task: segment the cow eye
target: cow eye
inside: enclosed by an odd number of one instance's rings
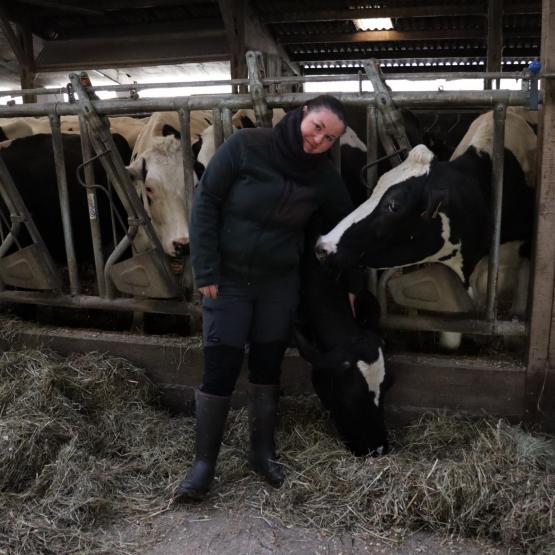
[[[390,200],[387,204],[386,206],[386,210],[389,212],[397,212],[399,207],[398,202],[394,200]]]
[[[344,370],[348,370],[351,366],[350,361],[348,360],[346,360],[342,362],[342,365],[341,365]]]
[[[149,195],[153,194],[153,189],[151,187],[147,186],[145,188],[146,193]]]

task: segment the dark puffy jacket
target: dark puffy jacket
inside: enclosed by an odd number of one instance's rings
[[[303,249],[304,229],[311,215],[320,208],[330,229],[353,208],[342,179],[331,164],[327,161],[311,175],[310,183],[299,184],[287,178],[276,169],[272,154],[272,129],[246,129],[237,132],[220,147],[209,164],[195,192],[190,229],[190,243],[193,267],[197,287],[220,283],[220,276],[252,283],[297,269]]]

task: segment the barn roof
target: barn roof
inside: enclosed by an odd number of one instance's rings
[[[488,42],[497,41],[501,56],[501,70],[518,71],[540,55],[541,0],[414,0],[377,0],[363,1],[333,0],[253,0],[247,9],[245,0],[100,0],[85,3],[78,0],[13,0],[0,5],[0,22],[5,38],[0,47],[0,73],[18,79],[21,63],[29,60],[29,49],[20,45],[33,42],[33,53],[30,62],[37,73],[93,68],[114,68],[213,61],[233,59],[234,42],[243,42],[246,47],[269,46],[301,74],[322,74],[356,72],[360,69],[360,60],[378,58],[384,71],[485,71],[487,64]],[[356,20],[376,17],[391,18],[392,27],[368,30]],[[246,18],[243,31],[234,28]],[[233,38],[237,32],[245,32],[241,37]]]

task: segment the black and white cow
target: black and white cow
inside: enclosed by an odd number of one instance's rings
[[[489,253],[492,228],[492,211],[493,205],[491,185],[493,137],[493,112],[488,112],[475,120],[454,153],[450,161],[437,161],[431,151],[423,145],[415,146],[402,164],[382,176],[369,199],[341,221],[335,228],[318,239],[316,248],[319,258],[342,268],[361,265],[377,268],[401,267],[426,262],[439,262],[451,268],[467,287],[473,282],[472,275],[481,259]],[[518,115],[508,110],[505,131],[505,153],[501,232],[502,256],[504,247],[515,253],[528,252],[532,234],[534,199],[536,137],[528,123]],[[469,291],[480,305],[477,295],[483,295],[483,291]],[[519,291],[527,291],[526,284],[520,283]],[[510,243],[519,242],[516,248]],[[520,307],[526,304],[518,301]]]
[[[13,140],[4,148],[0,149],[0,155],[5,163],[49,251],[56,262],[63,264],[66,259],[57,181],[53,153],[51,135],[39,134]],[[88,262],[93,259],[89,219],[89,209],[86,192],[76,178],[76,171],[82,160],[80,137],[77,135],[63,134],[62,138],[67,176],[69,203],[76,256],[78,263]],[[104,193],[97,192],[97,213],[101,215],[100,221],[103,240],[108,243],[112,236],[111,218],[109,212],[109,203]],[[114,141],[124,161],[128,162],[131,154],[127,141],[119,135],[114,135]],[[94,164],[96,184],[106,185],[106,176],[97,160]],[[125,222],[127,217],[115,194],[116,209],[123,215]]]
[[[314,216],[307,234],[307,244],[301,266],[301,318],[306,328],[306,336],[297,331],[297,342],[301,355],[312,364],[312,382],[315,390],[325,408],[329,410],[340,436],[347,448],[357,456],[386,454],[388,447],[387,433],[384,418],[384,395],[392,383],[392,376],[384,361],[383,343],[374,326],[379,318],[379,307],[376,300],[370,308],[370,328],[364,327],[355,319],[349,302],[347,288],[332,270],[324,267],[318,262],[311,246],[318,235],[310,230],[322,230],[319,217]]]

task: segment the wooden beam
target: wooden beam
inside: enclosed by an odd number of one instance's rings
[[[103,11],[89,7],[85,7],[77,5],[74,5],[54,0],[19,0],[19,3],[34,6],[44,7],[55,10],[59,12],[67,12],[88,15],[100,16],[104,15]]]
[[[24,66],[27,61],[23,47],[16,35],[6,14],[3,4],[0,1],[0,26],[20,66]]]
[[[486,67],[488,72],[497,72],[501,71],[501,66],[503,43],[503,0],[488,0],[488,10],[487,55],[487,60]],[[486,79],[484,85],[485,89],[492,89],[492,80]]]
[[[247,79],[248,73],[245,55],[247,49],[246,42],[246,2],[243,0],[219,0],[218,2],[222,19],[223,20],[230,56],[231,79]],[[233,92],[246,93],[246,87],[242,87]]]
[[[555,80],[546,78],[542,83],[543,93],[543,107],[541,112],[539,140],[540,176],[537,193],[536,242],[535,254],[533,258],[533,270],[529,357],[526,386],[529,413],[544,411],[544,418],[555,417],[555,242],[553,238],[555,234]],[[541,56],[542,72],[555,74],[555,58],[552,54],[555,50],[555,0],[543,0]]]
[[[154,35],[106,38],[102,40],[82,39],[47,41],[36,59],[36,71],[61,71],[83,69],[113,68],[139,66],[229,60],[229,55],[224,32],[219,31],[200,38],[178,33],[161,36]]]
[[[115,11],[131,9],[148,8],[157,8],[181,6],[186,6],[190,4],[197,4],[202,3],[202,0],[96,0],[94,4],[98,9],[102,9],[104,11]],[[82,0],[75,0],[78,2],[82,2]]]
[[[218,0],[222,17],[226,31],[231,57],[231,78],[244,78],[248,75],[245,57],[246,50],[256,50],[268,55],[277,55],[287,64],[294,73],[300,74],[300,68],[290,60],[288,54],[282,46],[278,44],[252,8],[249,0]]]
[[[24,54],[24,64],[20,66],[20,73],[21,89],[31,89],[35,88],[35,80],[36,74],[33,47],[33,40],[29,25],[23,25],[19,24],[16,26],[17,32],[17,37],[19,42],[22,46]],[[23,95],[23,103],[35,103],[37,99],[35,95]]]
[[[208,36],[216,32],[223,32],[224,28],[222,22],[219,18],[204,18],[200,19],[195,19],[175,21],[153,22],[143,24],[129,25],[119,25],[117,29],[117,35],[128,37],[134,36],[159,35],[181,33],[179,34],[187,33],[189,38]],[[56,40],[83,39],[89,38],[94,39],[101,39],[114,37],[116,33],[114,27],[108,23],[104,26],[97,26],[89,28],[84,28],[78,27],[70,29],[65,29]]]

